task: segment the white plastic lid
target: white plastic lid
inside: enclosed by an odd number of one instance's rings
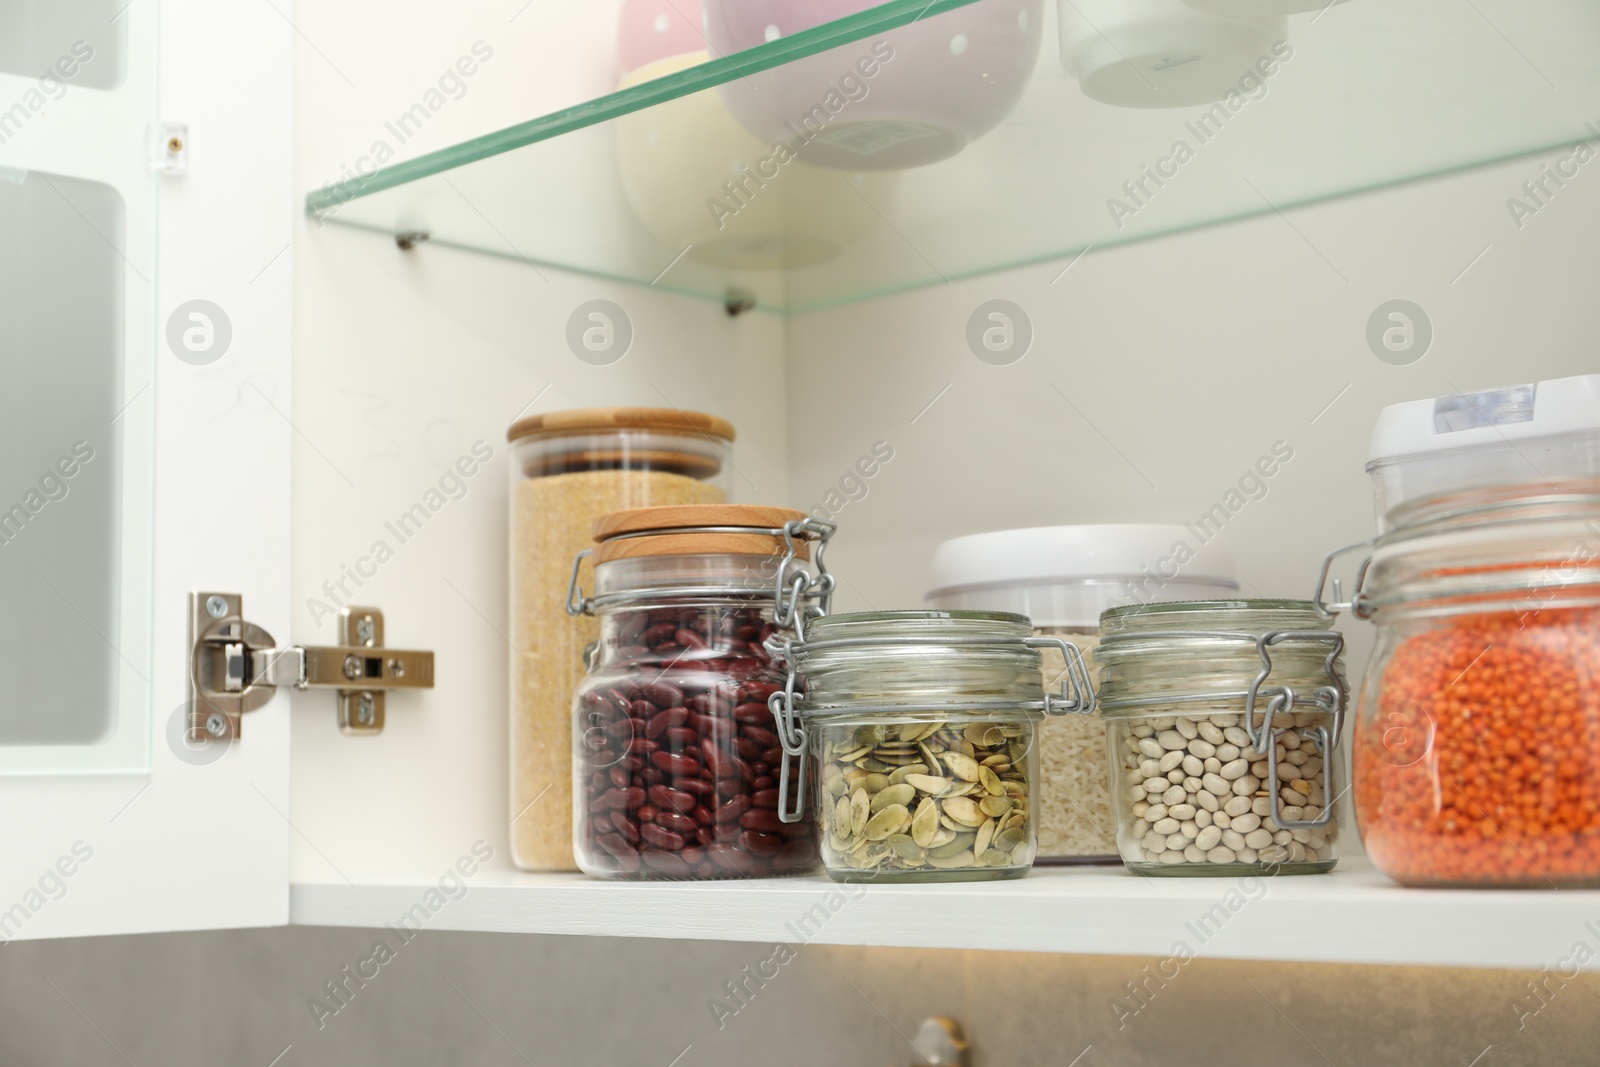
[[[1404,501],[1444,492],[1572,478],[1600,477],[1600,374],[1589,374],[1390,405],[1381,412],[1375,427],[1366,471],[1374,477],[1380,528],[1391,510]]]
[[[939,608],[1015,611],[1029,616],[1039,627],[1094,627],[1105,608],[1133,603],[1214,598],[1239,591],[1234,563],[1230,550],[1190,527],[1181,525],[1109,524],[1016,529],[965,536],[942,543],[933,559],[933,588],[924,599]]]

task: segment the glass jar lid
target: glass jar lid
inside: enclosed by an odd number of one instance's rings
[[[792,675],[804,683],[804,697],[796,697],[801,715],[900,713],[925,710],[947,713],[965,709],[990,715],[1005,712],[1021,716],[1093,710],[1094,697],[1082,657],[1075,646],[1058,638],[1035,638],[1028,617],[1007,612],[903,610],[830,615],[811,622],[805,640],[792,643],[786,651]],[[1071,667],[1061,695],[1041,701],[1041,646],[1060,647]]]
[[[611,512],[594,520],[594,538],[599,547],[580,552],[574,560],[567,602],[568,614],[592,614],[648,599],[699,597],[772,597],[775,602],[776,623],[803,635],[804,621],[827,612],[834,584],[823,563],[824,550],[836,527],[789,509],[746,505],[674,505]],[[584,594],[579,585],[582,563],[594,557],[596,589],[593,598]]]
[[[1101,617],[1101,641],[1094,654],[1101,673],[1100,708],[1106,719],[1147,714],[1151,708],[1182,704],[1239,705],[1245,711],[1252,735],[1260,725],[1257,715],[1318,709],[1342,717],[1348,691],[1341,660],[1345,640],[1308,600],[1241,599],[1137,605],[1111,609]]]
[[[1392,528],[1370,545],[1372,553],[1361,569],[1354,598],[1346,605],[1359,617],[1367,618],[1389,609],[1431,614],[1457,614],[1493,610],[1531,610],[1559,605],[1569,607],[1600,603],[1600,479],[1576,479],[1442,493],[1408,502],[1391,513]]]

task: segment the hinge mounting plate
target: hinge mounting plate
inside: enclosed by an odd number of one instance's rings
[[[386,692],[392,688],[433,688],[434,653],[385,648],[383,612],[375,608],[347,606],[339,613],[337,646],[293,646],[280,650],[269,632],[243,618],[242,597],[231,593],[198,592],[190,594],[189,738],[194,741],[238,739],[243,715],[266,704],[278,687],[337,689],[339,728],[349,735],[371,735],[381,732],[385,724]]]

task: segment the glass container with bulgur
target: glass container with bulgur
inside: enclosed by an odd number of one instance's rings
[[[772,698],[786,761],[817,764],[816,815],[825,870],[836,881],[924,882],[1016,878],[1026,874],[1034,861],[1037,825],[1033,797],[1037,776],[1036,726],[1047,715],[1093,712],[1094,694],[1078,648],[1059,638],[1033,636],[1026,616],[999,612],[887,611],[827,616],[807,624],[804,638],[785,649],[790,668],[784,691]],[[1040,693],[1041,647],[1053,647],[1070,666],[1061,694]],[[786,822],[800,813],[784,810],[779,815]]]
[[[934,587],[925,599],[937,608],[1017,612],[1030,617],[1036,635],[1066,638],[1083,651],[1096,689],[1101,679],[1092,654],[1099,641],[1099,616],[1116,605],[1229,596],[1238,590],[1232,557],[1223,546],[1206,543],[1204,532],[1177,525],[1103,524],[1014,529],[965,536],[940,544],[933,561]],[[1070,715],[1043,719],[1038,730],[1039,774],[1034,797],[1038,826],[1038,864],[1119,864],[1115,816],[1103,727],[1097,717]],[[1043,647],[1045,690],[1058,690],[1067,665],[1056,648]]]
[[[511,835],[513,862],[529,870],[576,870],[572,843],[571,712],[573,694],[582,675],[584,649],[598,639],[599,625],[594,618],[569,616],[565,608],[574,557],[591,546],[593,521],[607,512],[648,506],[722,503],[727,499],[733,426],[714,416],[672,409],[602,408],[538,414],[518,421],[507,431],[513,454],[510,500],[510,749]],[[581,579],[591,580],[587,564]]]

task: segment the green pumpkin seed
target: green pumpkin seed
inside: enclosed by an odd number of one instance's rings
[[[979,854],[979,860],[983,865],[991,867],[1000,867],[1012,865],[1012,857],[1008,852],[997,849],[991,848],[984,852]]]
[[[832,829],[842,837],[847,838],[851,835],[853,818],[852,811],[852,800],[848,797],[840,797],[837,801],[834,811]]]
[[[980,825],[975,836],[973,848],[974,854],[981,857],[988,848],[997,828],[995,820],[989,819]]]
[[[867,821],[862,832],[864,837],[870,841],[880,841],[899,831],[911,817],[905,805],[891,804],[880,810]]]
[[[971,799],[964,797],[951,797],[943,800],[942,805],[943,814],[956,822],[968,827],[977,827],[985,821],[985,817]]]
[[[909,806],[916,795],[916,790],[912,785],[906,784],[890,786],[886,785],[872,798],[870,807],[873,812],[879,811],[886,807],[894,805]]]
[[[993,848],[1009,851],[1018,847],[1023,841],[1026,835],[1024,830],[1020,827],[1012,827],[1002,830],[995,835],[991,843]]]
[[[888,846],[893,853],[903,859],[909,860],[915,863],[920,863],[926,858],[926,852],[911,836],[904,834],[895,834],[887,839]]]
[[[852,794],[850,799],[851,807],[851,817],[850,826],[852,835],[860,835],[869,817],[870,797],[864,789],[858,788]]]
[[[980,810],[986,815],[997,818],[1006,817],[1012,808],[1013,802],[1011,798],[1002,796],[988,796],[983,798],[978,802]]]
[[[947,857],[941,857],[930,854],[927,861],[929,865],[939,869],[954,869],[971,866],[974,861],[973,853],[969,850],[964,850]]]
[[[951,788],[952,783],[949,779],[921,774],[911,774],[906,777],[905,782],[917,790],[935,796],[941,796],[948,792]]]
[[[929,848],[929,854],[930,860],[936,858],[947,858],[959,854],[964,851],[970,852],[970,847],[973,841],[974,835],[969,833],[955,834],[946,842]]]
[[[944,759],[945,766],[956,776],[967,782],[976,782],[979,777],[979,766],[971,756],[952,751],[945,754]]]
[[[866,789],[869,794],[875,794],[888,786],[889,780],[887,775],[880,773],[870,773],[859,782],[860,787]]]
[[[908,776],[912,774],[926,775],[927,766],[920,762],[914,762],[901,767],[889,775],[890,784],[896,785],[905,782]]]
[[[984,790],[992,796],[1002,796],[1006,793],[1004,783],[994,771],[987,767],[979,766],[978,771],[979,780]]]
[[[931,846],[939,829],[938,810],[932,799],[924,798],[917,808],[912,824],[912,836],[915,843],[924,848]]]

